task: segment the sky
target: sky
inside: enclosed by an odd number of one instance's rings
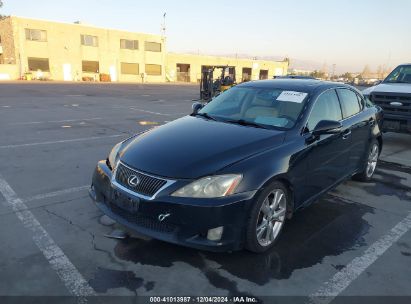
[[[379,65],[394,67],[398,64],[411,61],[411,0],[405,0],[310,0],[251,0],[218,1],[212,0],[203,1],[187,0],[116,0],[3,0],[4,6],[0,11],[3,14],[65,22],[73,22],[79,20],[86,24],[138,32],[160,33],[163,14],[167,13],[166,20],[167,50],[174,52],[191,52],[216,55],[231,54],[244,54],[255,57],[270,56],[289,57],[293,66],[310,68],[326,65],[329,69],[335,63],[337,72],[352,71],[361,71],[367,64],[375,71]]]

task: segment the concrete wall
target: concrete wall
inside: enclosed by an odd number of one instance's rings
[[[10,18],[0,19],[0,80],[13,80],[19,78],[18,69],[15,63],[16,63],[16,57],[14,41],[13,34],[13,30],[12,23]]]
[[[5,80],[13,80],[18,79],[19,75],[19,70],[17,65],[7,64],[0,64],[0,81]]]
[[[141,81],[140,75],[121,75],[121,62],[134,63],[139,63],[139,73],[145,73],[145,64],[155,64],[162,65],[162,76],[147,76],[147,80],[153,82],[161,82],[165,81],[164,65],[165,49],[163,45],[161,52],[151,52],[143,50],[145,41],[162,43],[161,36],[157,35],[144,34],[93,27],[80,24],[71,24],[28,19],[16,17],[10,17],[13,27],[15,45],[17,50],[18,64],[20,68],[20,73],[23,74],[28,71],[28,57],[49,58],[50,72],[44,72],[45,77],[55,80],[80,80],[85,76],[99,77],[91,73],[82,72],[82,60],[99,61],[99,73],[110,74],[119,81]],[[27,40],[25,34],[25,28],[47,30],[47,41],[45,42]],[[120,49],[120,39],[139,40],[139,50]],[[81,45],[81,35],[90,35],[98,37],[98,47]]]
[[[236,67],[236,78],[237,82],[241,82],[243,77],[242,72],[244,68],[250,68],[252,71],[251,80],[258,80],[260,75],[260,70],[268,70],[268,79],[272,78],[273,76],[286,75],[288,68],[288,61],[274,61],[254,60],[238,58],[223,57],[207,56],[187,54],[168,53],[166,61],[167,69],[167,76],[170,81],[177,81],[177,64],[190,64],[190,82],[198,82],[201,78],[201,67],[204,65],[227,65]]]
[[[0,37],[1,43],[0,41],[1,51],[2,51],[0,55],[1,56],[1,60],[0,64],[15,64],[16,62],[16,55],[13,34],[13,29],[12,25],[11,18],[5,18],[0,20]]]

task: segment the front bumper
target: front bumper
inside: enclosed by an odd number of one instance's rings
[[[411,133],[411,117],[403,115],[397,115],[386,113],[384,113],[383,127],[383,131],[388,132],[406,133],[409,134]]]
[[[230,251],[242,249],[243,245],[246,225],[251,204],[256,191],[236,194],[226,198],[210,199],[196,199],[179,198],[170,196],[163,192],[152,200],[143,199],[115,187],[111,182],[111,171],[104,161],[100,161],[94,171],[90,195],[97,207],[114,220],[130,229],[147,236],[161,240],[194,248],[215,251]],[[137,202],[137,210],[129,211],[117,204],[115,198],[120,193],[122,197],[126,197]],[[217,241],[211,241],[206,238],[208,230],[221,226],[225,227],[221,240]],[[167,215],[163,221],[158,220],[160,215]]]

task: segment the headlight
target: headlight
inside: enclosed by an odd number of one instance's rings
[[[111,168],[113,170],[115,169],[117,165],[119,160],[119,156],[118,154],[122,143],[117,143],[112,149],[108,157],[108,161]]]
[[[206,177],[193,182],[186,186],[178,190],[172,194],[172,196],[179,197],[209,198],[214,198],[227,196],[233,194],[236,188],[242,179],[242,175],[234,174],[229,174],[227,175],[223,175]]]

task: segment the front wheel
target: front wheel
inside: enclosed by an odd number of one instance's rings
[[[370,146],[369,152],[366,161],[365,167],[363,171],[358,174],[354,176],[354,179],[365,182],[370,181],[372,177],[375,172],[378,161],[380,150],[380,149],[379,145],[375,140]]]
[[[257,200],[252,209],[250,217],[247,225],[246,238],[246,248],[253,252],[263,252],[273,247],[280,234],[285,222],[289,197],[288,189],[281,182],[274,182],[269,186],[258,196]]]

